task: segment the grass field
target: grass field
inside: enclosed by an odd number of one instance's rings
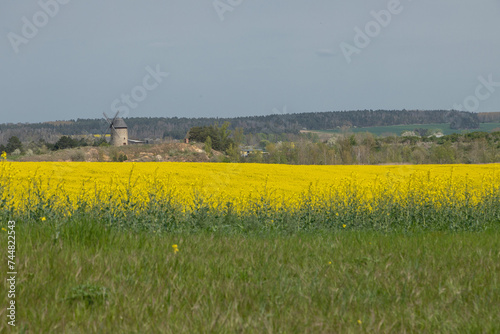
[[[450,129],[449,124],[417,124],[415,125],[405,125],[385,126],[367,127],[349,128],[349,131],[353,133],[363,133],[368,132],[378,136],[391,135],[400,135],[406,131],[412,131],[415,129],[420,128],[427,129],[431,131],[435,131],[440,130],[443,134],[447,135],[455,133],[471,132],[466,130],[458,130]],[[480,123],[480,128],[473,131],[491,132],[495,129],[500,129],[500,121],[495,123]],[[343,130],[337,129],[339,130],[322,130],[314,131],[312,132],[331,133],[339,133]]]
[[[499,165],[339,166],[294,166],[247,164],[147,163],[18,163],[0,162],[0,244],[5,250],[2,271],[7,273],[7,232],[16,230],[16,329],[7,324],[7,308],[0,308],[0,332],[39,333],[314,333],[473,332],[498,333],[500,329],[500,200]],[[0,298],[4,306],[9,302],[6,292]],[[11,229],[7,225],[8,220],[16,220],[16,227]],[[3,291],[8,291],[9,284],[3,279]]]
[[[496,333],[500,331],[500,279],[500,235],[498,229],[477,233],[424,232],[411,234],[341,231],[337,233],[298,233],[287,236],[272,233],[243,235],[214,233],[168,234],[135,233],[104,228],[91,221],[74,221],[59,228],[56,223],[38,224],[19,224],[17,228],[19,268],[17,328],[11,332],[4,320],[0,324],[0,332],[49,333],[273,333],[392,333],[397,332]],[[7,237],[2,233],[2,246]],[[1,317],[5,320],[5,307]]]

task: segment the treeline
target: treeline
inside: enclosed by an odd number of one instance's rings
[[[474,132],[463,134],[456,134],[440,137],[398,137],[378,137],[368,133],[346,133],[333,135],[327,140],[321,140],[316,133],[284,134],[243,134],[241,127],[233,131],[227,129],[230,124],[226,123],[221,126],[195,127],[190,130],[190,139],[194,142],[204,143],[207,154],[212,161],[229,162],[320,165],[359,164],[392,164],[407,163],[411,164],[496,163],[500,162],[500,132]],[[0,152],[5,151],[10,155],[24,155],[43,154],[57,150],[91,145],[95,146],[104,145],[97,138],[93,141],[79,140],[63,136],[53,145],[42,140],[24,145],[16,136],[9,138],[6,146],[0,144]],[[212,149],[221,151],[225,155],[213,155]],[[116,156],[113,161],[123,161],[128,158]]]
[[[0,153],[5,152],[10,155],[28,155],[28,156],[48,153],[50,151],[54,151],[90,146],[110,146],[104,139],[95,138],[93,139],[85,138],[76,139],[69,136],[61,136],[54,144],[41,139],[23,144],[17,136],[13,136],[8,139],[7,145],[0,144]]]
[[[500,112],[487,112],[483,113],[478,113],[477,115],[480,122],[481,123],[487,123],[500,122]]]
[[[346,134],[335,136],[326,141],[319,141],[317,137],[309,134],[295,141],[287,141],[275,143],[267,142],[262,150],[254,150],[245,157],[238,157],[239,162],[256,162],[261,163],[321,165],[354,164],[392,164],[405,163],[416,164],[491,163],[500,162],[500,132],[489,133],[481,132],[474,132],[466,134],[454,134],[438,138],[434,137],[423,138],[419,137],[376,137],[371,134]]]
[[[274,134],[289,133],[296,134],[303,129],[323,130],[344,127],[362,127],[418,124],[445,123],[456,129],[477,129],[480,121],[478,114],[466,112],[442,110],[358,110],[360,111],[321,112],[242,117],[230,118],[181,118],[177,117],[165,118],[129,118],[125,119],[129,129],[129,137],[142,140],[163,138],[180,139],[185,138],[189,129],[196,127],[209,126],[217,123],[222,124],[228,121],[231,125],[230,129],[243,128],[245,134],[252,134],[261,133]],[[101,134],[107,131],[107,123],[100,119],[78,119],[73,121],[52,122],[31,124],[0,124],[0,143],[4,143],[12,136],[17,136],[24,142],[42,139],[48,142],[53,142],[63,135],[69,136],[76,135]]]

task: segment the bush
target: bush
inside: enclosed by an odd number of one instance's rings
[[[71,155],[70,159],[73,161],[78,162],[85,161],[85,156],[83,152],[79,150],[78,151]]]
[[[113,158],[112,156],[112,161],[115,162],[123,162],[128,160],[128,156],[122,153],[114,153]]]

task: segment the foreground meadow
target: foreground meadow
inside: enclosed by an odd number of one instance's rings
[[[0,324],[0,332],[49,333],[364,333],[498,333],[500,329],[500,233],[492,230],[480,233],[460,232],[424,232],[411,234],[352,231],[341,231],[337,233],[298,233],[287,236],[271,233],[239,235],[225,235],[218,233],[174,234],[158,235],[152,233],[104,229],[96,222],[82,220],[57,228],[55,223],[19,226],[17,231],[19,267],[17,328],[12,332],[4,319]],[[2,245],[6,238],[2,233]]]
[[[45,333],[217,333],[312,332],[316,333],[469,332],[499,333],[500,272],[500,165],[380,166],[308,166],[172,163],[0,163],[0,189],[1,245],[7,250],[7,221],[16,220],[17,325],[14,331],[4,320],[0,324],[0,332]],[[6,318],[6,308],[1,308],[0,317]],[[3,292],[8,290],[7,281],[3,280]],[[6,294],[1,297],[4,306],[8,301]]]

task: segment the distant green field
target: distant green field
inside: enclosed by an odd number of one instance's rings
[[[444,134],[447,135],[455,133],[459,133],[472,132],[471,130],[454,130],[449,128],[449,124],[445,123],[441,123],[437,124],[423,124],[407,125],[387,126],[371,127],[349,128],[349,132],[355,133],[359,133],[368,132],[378,136],[393,135],[399,135],[405,131],[412,131],[417,128],[422,128],[430,130],[436,130],[440,131]],[[479,131],[490,132],[495,129],[500,128],[500,121],[495,123],[481,123],[480,128],[473,131]],[[339,133],[343,130],[339,129],[333,130],[319,130],[316,132],[329,133]]]

